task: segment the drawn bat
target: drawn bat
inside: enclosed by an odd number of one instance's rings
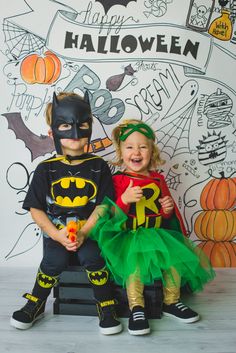
[[[21,114],[17,112],[12,112],[14,113],[10,113],[0,114],[7,119],[8,123],[8,128],[14,131],[16,138],[22,140],[25,144],[26,148],[28,148],[31,153],[31,162],[39,156],[43,156],[48,153],[52,153],[55,149],[53,141],[49,136],[43,135],[38,136],[31,131],[27,127],[24,123]]]
[[[99,2],[103,5],[106,15],[107,13],[112,6],[116,5],[120,5],[127,6],[129,2],[134,1],[136,2],[138,0],[95,0],[95,2]]]
[[[226,0],[220,0],[218,1],[220,6],[223,7],[225,7],[228,3],[230,1]]]

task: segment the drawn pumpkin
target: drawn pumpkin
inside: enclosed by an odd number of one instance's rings
[[[220,241],[228,241],[233,239],[236,235],[236,210],[232,211],[224,210],[211,210],[209,211],[204,211],[199,214],[195,221],[194,228],[195,233],[199,239],[204,240],[212,240],[217,242]]]
[[[198,247],[201,248],[208,257],[213,267],[236,267],[236,243],[235,243],[231,241],[219,242],[209,241],[205,241],[198,244]]]
[[[209,181],[203,189],[200,198],[200,202],[201,206],[204,210],[208,210],[221,209],[221,210],[234,208],[236,205],[236,178],[224,178],[224,172],[221,173],[221,179],[214,178]]]
[[[41,84],[49,84],[53,83],[57,80],[60,75],[61,71],[61,63],[58,57],[50,51],[46,51],[44,54],[44,57],[40,56],[37,54],[32,54],[24,58],[21,64],[20,72],[21,72],[22,79],[26,82],[30,84],[40,83]]]

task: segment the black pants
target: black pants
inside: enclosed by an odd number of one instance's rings
[[[78,260],[78,264],[82,266],[87,270],[88,278],[93,288],[95,299],[100,302],[112,299],[111,284],[110,284],[108,272],[105,268],[105,262],[100,254],[100,250],[96,242],[88,238],[78,250],[76,253],[68,251],[64,246],[50,238],[43,238],[43,258],[40,264],[40,267],[38,271],[36,281],[33,289],[32,294],[40,299],[45,300],[49,295],[52,289],[57,283],[59,277],[62,272],[67,269],[67,268],[70,263],[71,258]],[[101,281],[99,281],[99,277],[101,277]],[[96,281],[92,279],[96,277]]]
[[[72,257],[78,259],[78,264],[82,266],[86,269],[90,271],[97,271],[105,266],[105,263],[103,259],[100,254],[100,250],[96,242],[88,238],[78,250],[76,253],[68,251],[64,246],[50,238],[43,238],[43,250],[44,254],[40,266],[41,270],[45,273],[50,276],[57,276],[61,274],[68,266]]]

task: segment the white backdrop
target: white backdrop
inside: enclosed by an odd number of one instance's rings
[[[37,266],[42,256],[42,242],[40,230],[32,221],[30,215],[20,208],[36,165],[42,160],[49,157],[53,151],[47,139],[47,127],[44,120],[44,110],[54,91],[58,92],[64,90],[82,93],[88,88],[95,121],[92,140],[98,154],[109,160],[113,158],[113,148],[109,139],[111,130],[122,118],[138,118],[150,124],[156,132],[159,146],[166,163],[162,169],[171,192],[181,211],[190,236],[195,241],[199,241],[199,234],[194,233],[194,223],[203,210],[199,200],[204,187],[210,181],[224,177],[228,181],[236,176],[235,106],[236,100],[235,67],[236,41],[235,24],[236,6],[235,1],[229,1],[224,10],[218,1],[157,0],[105,1],[75,1],[30,0],[24,1],[2,0],[1,5],[1,101],[0,134],[2,163],[1,172],[1,195],[2,199],[0,265],[5,266]],[[46,67],[47,77],[35,76],[35,65],[33,61],[36,57],[41,68],[45,63],[44,54],[47,50],[53,53],[55,59],[50,59],[51,65]],[[232,248],[236,234],[234,227],[227,239]],[[225,209],[235,218],[235,209]],[[236,266],[236,260],[228,262],[228,266]],[[231,257],[235,256],[233,246]],[[215,241],[213,233],[210,241]],[[23,60],[28,60],[26,67]]]

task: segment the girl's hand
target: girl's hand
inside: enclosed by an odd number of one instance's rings
[[[124,204],[128,204],[134,202],[138,202],[143,196],[143,191],[140,186],[134,186],[133,188],[133,180],[130,180],[130,181],[129,185],[125,191],[121,196],[122,201]]]
[[[78,231],[77,236],[77,240],[78,248],[82,246],[82,245],[86,239],[86,236],[84,232],[80,231]]]
[[[159,200],[160,203],[162,207],[163,211],[165,214],[169,214],[173,211],[174,207],[174,203],[172,197],[168,196],[166,196],[160,199]]]
[[[66,228],[67,227],[61,228],[63,229],[58,230],[57,236],[53,239],[57,241],[62,245],[69,251],[75,252],[78,248],[79,246],[78,241],[73,242],[72,243],[70,239],[68,239],[68,232]]]

